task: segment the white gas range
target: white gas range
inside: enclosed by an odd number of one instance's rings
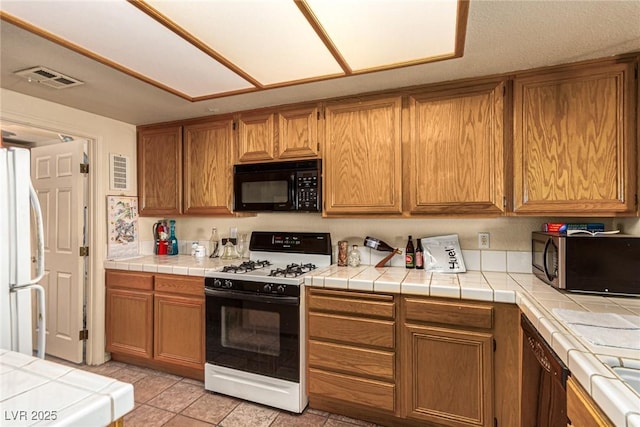
[[[250,259],[208,274],[205,279],[206,315],[206,344],[205,389],[298,413],[303,411],[308,402],[305,390],[305,345],[306,329],[304,319],[304,292],[300,289],[305,275],[314,269],[331,265],[332,249],[330,235],[325,233],[267,232],[252,232],[250,244]]]

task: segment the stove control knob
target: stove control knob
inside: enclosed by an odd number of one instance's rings
[[[263,291],[267,293],[271,293],[272,291],[273,285],[271,284],[265,284],[263,287]]]
[[[216,288],[220,288],[222,285],[222,283],[220,279],[214,279],[213,283],[213,287]]]
[[[232,288],[232,281],[230,280],[225,280],[222,287],[228,289]]]
[[[284,294],[285,292],[286,286],[284,285],[279,285],[277,288],[277,292],[280,294]]]

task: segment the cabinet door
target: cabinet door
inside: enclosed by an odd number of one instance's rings
[[[614,425],[602,411],[587,393],[573,377],[567,378],[567,415],[571,426],[578,427],[611,427]]]
[[[317,158],[319,155],[319,134],[318,132],[319,112],[318,106],[314,105],[309,107],[279,111],[278,116],[278,134],[277,155],[280,159],[285,160],[303,158]]]
[[[151,359],[153,355],[152,351],[153,327],[153,293],[148,291],[108,288],[106,292],[106,350],[110,352],[147,359]]]
[[[204,357],[205,335],[204,324],[205,320],[204,303],[204,297],[187,297],[175,295],[156,293],[154,300],[154,360],[197,369],[204,369]]]
[[[635,210],[636,179],[635,122],[633,115],[635,107],[633,64],[618,63],[609,65],[597,65],[519,77],[514,80],[514,212],[520,214],[613,215],[617,213],[629,213]]]
[[[402,214],[402,173],[400,124],[401,97],[393,97],[384,99],[327,105],[325,112],[324,196],[325,204],[324,214],[329,215],[356,214]]]
[[[504,141],[503,137],[504,101],[504,82],[493,82],[481,86],[456,88],[410,96],[409,102],[410,144],[410,164],[408,180],[410,188],[409,213],[449,214],[502,214],[504,204]]]
[[[238,120],[238,162],[253,162],[274,160],[275,156],[275,140],[274,117],[274,113],[261,113],[255,114],[241,115]]]
[[[405,386],[404,393],[405,414],[408,418],[453,426],[493,426],[493,352],[492,335],[487,333],[473,332],[407,324],[404,328],[403,361],[402,373]]]
[[[233,121],[228,119],[194,125],[186,126],[184,130],[184,154],[185,158],[184,187],[184,208],[186,214],[207,214],[230,215],[232,208],[233,164]]]
[[[182,129],[179,125],[163,128],[142,130],[138,132],[137,152],[139,211],[141,216],[154,216],[177,215],[181,213],[182,188]]]

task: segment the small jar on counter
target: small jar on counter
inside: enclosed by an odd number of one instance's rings
[[[351,267],[357,267],[359,266],[361,261],[360,257],[360,253],[358,247],[358,245],[353,245],[352,249],[349,254],[348,257],[348,265]]]
[[[347,266],[348,250],[348,241],[339,241],[338,244],[338,258],[337,265],[340,266]]]

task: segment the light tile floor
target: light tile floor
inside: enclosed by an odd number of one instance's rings
[[[357,426],[376,427],[376,424],[308,408],[301,414],[296,414],[206,391],[202,382],[150,369],[113,361],[97,366],[77,365],[52,357],[46,357],[49,360],[134,384],[135,409],[124,417],[125,427],[202,427],[209,426],[232,427],[352,427]]]

